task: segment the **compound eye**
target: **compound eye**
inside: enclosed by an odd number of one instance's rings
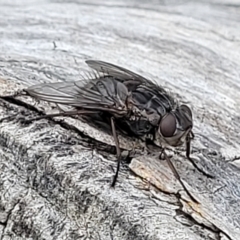
[[[159,128],[160,132],[161,133],[163,137],[172,137],[174,134],[176,130],[176,119],[174,115],[169,113],[170,114],[168,114],[161,120]]]

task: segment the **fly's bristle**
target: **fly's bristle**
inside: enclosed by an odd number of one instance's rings
[[[92,71],[93,76],[94,74],[95,79],[98,79],[98,77],[95,71]]]
[[[101,66],[101,71],[99,72],[103,73],[104,76],[110,75],[108,69],[106,69]]]
[[[86,76],[84,76],[84,72],[80,73],[79,74],[82,79],[82,80],[86,80]]]
[[[93,78],[92,77],[90,73],[91,72],[86,72],[86,76],[88,80],[89,78],[89,80]]]
[[[93,76],[94,74],[95,79],[99,79],[105,76],[106,75],[97,71],[92,71]]]
[[[107,76],[107,74],[96,70],[95,69],[94,74],[97,80],[98,79],[99,79],[103,77]]]
[[[92,78],[92,77],[88,71],[87,71],[83,73],[83,76],[85,80],[91,80]]]
[[[100,79],[100,75],[98,71],[95,71],[95,73],[98,79],[99,77]]]

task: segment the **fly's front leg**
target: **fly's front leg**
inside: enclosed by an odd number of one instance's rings
[[[185,186],[180,177],[180,176],[177,171],[170,159],[167,155],[164,148],[163,148],[161,152],[162,155],[164,155],[164,157],[168,164],[171,170],[178,181],[179,181],[183,188],[189,196],[191,199],[193,201],[197,203],[199,203],[191,194]]]
[[[114,117],[111,117],[111,124],[112,132],[115,143],[117,155],[117,162],[118,160],[116,172],[113,179],[111,186],[112,187],[114,187],[116,183],[117,180],[120,167],[121,159],[121,152],[119,144],[119,141],[117,136],[115,124],[114,119]]]
[[[186,155],[188,159],[190,158],[191,144],[191,140],[194,139],[194,135],[192,131],[187,135],[186,142]]]
[[[191,145],[191,141],[194,137],[194,136],[193,132],[190,132],[187,137],[186,140],[186,156],[187,158],[192,164],[196,169],[204,175],[210,178],[216,178],[210,174],[205,172],[204,170],[200,169],[194,161],[190,156]]]

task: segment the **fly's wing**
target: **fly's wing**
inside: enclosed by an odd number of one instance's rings
[[[149,80],[140,75],[122,67],[109,63],[103,61],[93,60],[88,60],[86,61],[87,65],[98,72],[103,73],[108,76],[111,76],[115,78],[119,81],[123,83],[127,87],[129,91],[133,91],[135,89],[141,84],[150,85],[150,86],[154,86],[154,84]]]
[[[118,78],[120,80],[127,80],[131,79],[133,80],[137,80],[142,83],[144,82],[148,82],[149,80],[129,70],[119,66],[109,63],[103,61],[93,60],[87,60],[86,62],[88,65],[90,67],[98,72],[104,73],[111,76]]]
[[[30,87],[25,90],[29,95],[39,100],[42,100],[59,104],[63,104],[79,108],[100,110],[107,111],[114,113],[124,114],[124,111],[126,111],[126,101],[128,97],[128,91],[126,87],[122,83],[117,81],[112,78],[106,77],[96,79],[82,80],[74,82],[62,82],[42,84],[35,85]]]
[[[58,82],[54,83],[47,83],[39,84],[31,86],[25,90],[29,95],[37,99],[60,104],[64,104],[69,105],[76,104],[76,100],[74,97],[77,93],[77,88],[75,82]]]
[[[141,106],[146,109],[152,110],[159,108],[158,112],[162,112],[169,111],[174,108],[176,104],[174,100],[163,88],[147,79],[129,70],[119,66],[109,63],[103,61],[93,60],[86,60],[87,65],[97,71],[113,77],[124,84],[132,94],[135,101],[137,105]]]

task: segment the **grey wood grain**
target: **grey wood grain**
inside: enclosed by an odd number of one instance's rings
[[[88,69],[84,61],[88,59],[98,59],[114,63],[139,73],[165,87],[182,102],[187,103],[192,107],[194,115],[194,132],[196,136],[192,148],[192,157],[201,169],[213,175],[214,179],[208,178],[196,170],[185,157],[183,149],[176,151],[168,150],[172,160],[188,189],[200,203],[192,202],[172,174],[165,161],[158,160],[156,154],[146,155],[140,150],[129,165],[125,162],[121,168],[120,176],[115,189],[109,188],[116,166],[116,161],[112,137],[82,121],[70,118],[56,118],[52,120],[42,120],[26,125],[19,121],[21,117],[37,116],[39,111],[48,112],[56,111],[55,105],[42,102],[38,103],[28,97],[18,97],[25,105],[7,100],[0,100],[0,216],[0,231],[1,239],[234,239],[240,239],[240,183],[239,176],[240,152],[239,143],[240,115],[239,79],[240,41],[239,21],[240,17],[240,1],[133,1],[28,1],[1,1],[0,6],[0,87],[0,96],[9,95],[27,86],[42,82],[68,81],[81,79],[81,71]],[[139,141],[120,136],[121,148],[126,150],[143,148]]]

